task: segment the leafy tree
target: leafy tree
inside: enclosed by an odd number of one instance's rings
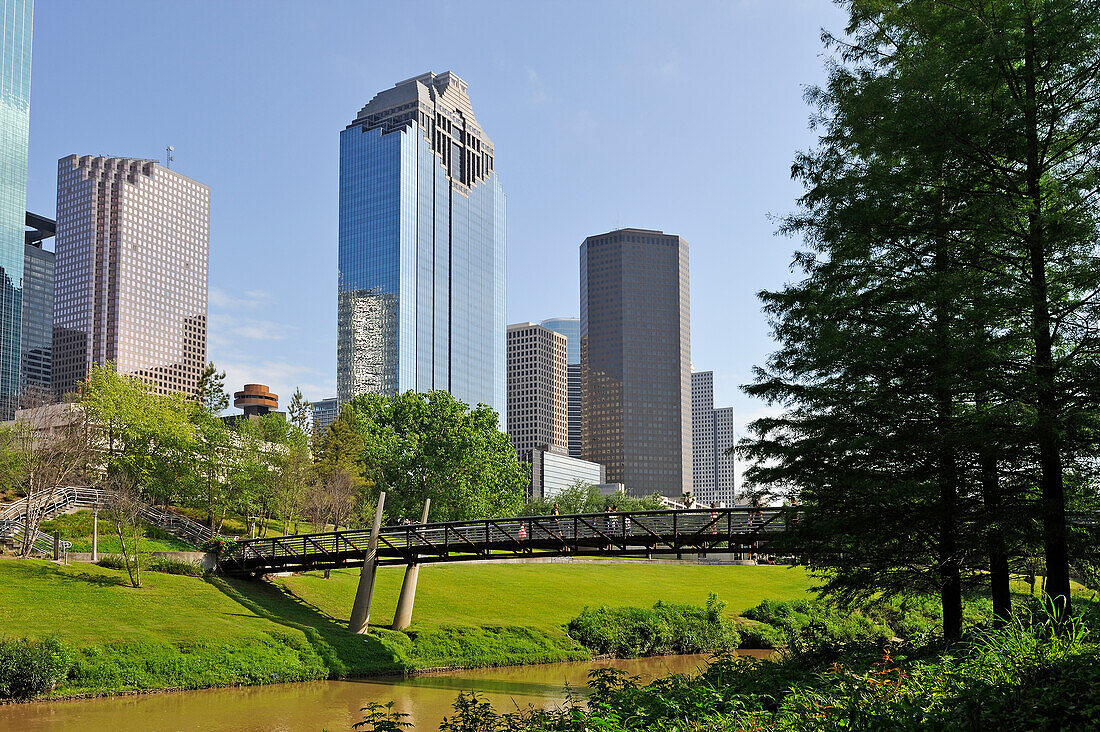
[[[658,496],[637,497],[620,494],[602,495],[596,486],[577,479],[566,489],[551,497],[530,499],[523,508],[521,515],[550,515],[556,504],[561,514],[599,513],[610,507],[616,507],[621,511],[636,511],[659,510],[664,507]]]
[[[521,507],[528,478],[505,434],[498,430],[497,414],[484,404],[472,409],[446,392],[436,391],[423,394],[408,392],[389,397],[374,394],[358,396],[349,402],[329,433],[339,435],[343,421],[359,442],[358,462],[374,496],[386,490],[386,511],[389,517],[419,517],[425,499],[431,498],[431,519],[437,521],[515,515]]]
[[[1095,256],[1097,177],[1091,163],[1099,149],[1100,107],[1096,84],[1100,10],[1095,2],[1000,0],[993,2],[871,2],[847,2],[851,16],[847,39],[826,38],[839,57],[826,88],[810,92],[822,133],[819,148],[798,158],[793,173],[807,185],[801,213],[787,219],[785,230],[806,235],[811,250],[795,257],[806,279],[763,297],[782,345],[748,391],[788,407],[785,415],[753,424],[759,438],[745,447],[759,462],[749,477],[760,485],[796,487],[807,512],[799,533],[818,565],[834,572],[827,588],[841,596],[869,596],[880,590],[903,592],[932,581],[943,596],[946,633],[957,636],[961,626],[961,586],[986,553],[999,615],[1008,613],[1008,554],[1028,529],[1028,492],[1034,475],[1040,487],[1050,593],[1068,603],[1066,536],[1066,464],[1081,472],[1096,451],[1086,438],[1096,419],[1094,320],[1100,275]]]
[[[194,396],[195,400],[201,405],[213,416],[219,416],[229,405],[229,396],[225,388],[225,379],[226,375],[224,371],[218,371],[213,362],[209,362],[200,376]]]
[[[101,431],[106,450],[105,460],[108,476],[125,476],[141,494],[147,497],[167,501],[180,498],[189,486],[195,447],[195,434],[191,419],[193,407],[181,394],[162,395],[154,393],[151,386],[137,378],[118,374],[111,363],[103,366],[93,366],[81,389],[81,403],[91,423]]]

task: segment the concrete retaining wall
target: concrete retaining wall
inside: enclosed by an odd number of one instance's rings
[[[217,564],[216,554],[209,552],[195,551],[193,552],[151,552],[150,556],[154,558],[164,558],[182,561],[196,562],[201,563],[204,570],[213,570]],[[69,552],[68,557],[71,562],[91,563],[91,553],[85,553]],[[112,552],[100,552],[100,558]]]

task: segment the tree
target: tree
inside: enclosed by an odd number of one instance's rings
[[[386,512],[390,519],[419,517],[426,498],[431,498],[431,519],[443,521],[514,515],[521,509],[529,476],[519,463],[507,436],[498,430],[497,414],[484,404],[472,409],[446,392],[435,391],[422,394],[408,392],[390,397],[375,394],[361,395],[350,401],[321,443],[325,445],[340,437],[343,422],[359,442],[358,463],[374,497],[378,491],[386,491]],[[328,460],[323,451],[321,463]]]
[[[184,498],[190,487],[195,453],[195,431],[192,421],[193,405],[180,394],[163,395],[154,393],[151,386],[138,378],[118,374],[111,363],[103,366],[93,366],[81,390],[81,404],[104,449],[104,459],[107,475],[124,475],[143,496],[167,502]]]
[[[310,427],[312,420],[312,404],[304,398],[300,388],[296,388],[289,405],[287,411],[290,423],[304,435],[310,435]]]
[[[133,588],[141,588],[140,566],[141,562],[141,544],[144,528],[141,517],[145,505],[137,488],[128,476],[117,475],[109,478],[105,486],[107,498],[104,509],[105,517],[114,525],[121,544],[123,561]]]
[[[26,501],[23,523],[24,539],[21,554],[26,557],[30,554],[47,506],[58,498],[66,486],[86,484],[92,457],[92,445],[84,414],[80,409],[65,405],[54,407],[43,405],[19,411],[19,420],[12,424],[0,426],[0,481],[24,494]]]
[[[218,371],[213,362],[209,362],[201,375],[193,398],[200,404],[213,416],[219,416],[229,405],[229,396],[225,388],[225,379],[226,375],[224,371]]]
[[[822,134],[818,149],[799,157],[792,171],[806,186],[801,213],[787,219],[784,230],[805,235],[811,249],[795,257],[806,278],[782,291],[762,294],[782,346],[748,391],[787,408],[784,416],[756,421],[746,453],[760,461],[748,476],[760,486],[794,486],[807,514],[796,534],[818,566],[834,572],[826,589],[847,598],[910,590],[931,582],[943,598],[946,634],[957,637],[961,629],[961,587],[986,555],[998,614],[1008,615],[1008,553],[1031,519],[1024,510],[1037,466],[1048,566],[1052,566],[1049,593],[1068,609],[1064,463],[1082,471],[1096,450],[1084,437],[1096,422],[1095,296],[1100,286],[1095,250],[1098,139],[1098,4],[1051,0],[871,2],[854,1],[846,39],[826,38],[839,55],[826,88],[810,92]]]

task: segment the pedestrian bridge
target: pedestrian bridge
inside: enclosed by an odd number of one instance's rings
[[[769,539],[786,530],[788,509],[741,507],[540,516],[387,526],[380,529],[374,559],[379,565],[408,565],[510,558],[563,556],[638,557],[717,551],[751,554],[765,547]],[[367,558],[371,529],[356,529],[340,531],[237,541],[232,551],[220,561],[221,572],[231,575],[253,575],[361,566]]]

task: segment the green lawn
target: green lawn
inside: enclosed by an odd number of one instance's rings
[[[77,663],[61,694],[264,683],[387,673],[425,667],[494,665],[587,658],[587,652],[565,634],[561,626],[587,605],[651,605],[657,600],[703,604],[709,590],[717,591],[735,613],[765,598],[783,599],[806,596],[809,583],[802,570],[773,567],[566,564],[426,566],[421,569],[414,627],[409,635],[383,629],[392,621],[403,568],[380,568],[370,636],[351,635],[345,628],[359,572],[335,571],[329,581],[316,574],[287,578],[271,583],[216,578],[212,580],[144,572],[142,589],[128,587],[125,572],[83,564],[63,566],[40,560],[0,559],[0,617],[4,618],[3,634],[10,637],[55,635],[77,650]]]
[[[658,600],[703,605],[711,591],[727,604],[727,611],[735,615],[765,600],[806,599],[811,582],[802,567],[635,564],[601,564],[577,562],[566,564],[478,564],[423,565],[420,570],[414,615],[414,626],[462,623],[479,625],[516,624],[556,632],[587,605],[634,606],[649,607]],[[325,581],[319,572],[279,579],[275,582],[330,616],[345,622],[350,615],[359,570],[340,570]],[[384,566],[378,570],[371,623],[391,623],[405,568]]]

